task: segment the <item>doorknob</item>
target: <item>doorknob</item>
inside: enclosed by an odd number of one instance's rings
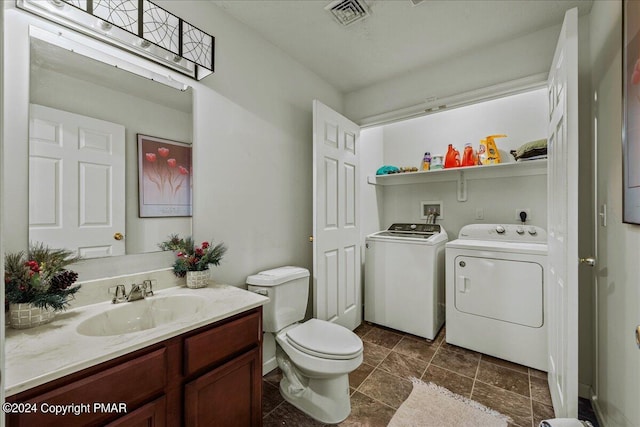
[[[585,258],[580,258],[580,260],[579,260],[581,264],[584,264],[592,267],[595,266],[596,262],[595,258],[591,257],[587,257]]]
[[[635,330],[635,333],[636,343],[639,349],[640,347],[640,325],[638,325]]]
[[[113,237],[114,239],[119,241],[122,240],[123,240],[124,236],[122,233],[118,232],[116,232]]]
[[[309,241],[311,244],[314,240],[314,237],[313,236],[309,236]]]

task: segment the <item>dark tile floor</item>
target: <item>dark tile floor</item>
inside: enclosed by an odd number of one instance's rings
[[[364,360],[361,366],[349,375],[352,411],[350,415],[340,426],[386,426],[397,409],[409,395],[412,389],[409,377],[415,377],[438,384],[458,394],[473,399],[510,417],[515,422],[510,426],[537,427],[541,420],[553,417],[550,394],[547,386],[546,373],[448,344],[444,341],[444,328],[433,342],[422,338],[370,324],[363,324],[354,331],[362,338],[364,345]],[[314,427],[324,425],[307,416],[283,400],[277,387],[282,374],[277,369],[263,378],[263,419],[265,427],[278,426]]]

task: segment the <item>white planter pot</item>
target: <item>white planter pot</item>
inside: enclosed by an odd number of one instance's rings
[[[209,269],[201,271],[187,271],[186,280],[186,286],[189,288],[202,288],[207,286],[207,281],[209,278],[209,274],[210,270]]]
[[[29,303],[22,303],[18,304],[9,304],[9,320],[11,328],[20,329],[25,329],[34,327],[51,322],[55,316],[55,311],[50,308],[42,308],[33,306]]]

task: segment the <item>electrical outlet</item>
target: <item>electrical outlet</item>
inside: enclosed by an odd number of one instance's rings
[[[515,219],[517,223],[521,223],[522,221],[521,217],[520,216],[521,212],[525,212],[526,214],[526,220],[527,222],[531,221],[531,219],[530,208],[517,208],[515,214]]]
[[[484,218],[484,209],[482,208],[476,208],[475,213],[475,219],[478,220],[483,220]]]

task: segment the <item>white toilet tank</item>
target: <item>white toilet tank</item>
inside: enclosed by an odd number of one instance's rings
[[[263,306],[263,329],[267,332],[277,332],[290,325],[304,319],[306,311],[309,288],[309,270],[300,267],[286,266],[260,272],[247,278],[246,282],[250,291],[260,291],[270,298],[270,302]]]

